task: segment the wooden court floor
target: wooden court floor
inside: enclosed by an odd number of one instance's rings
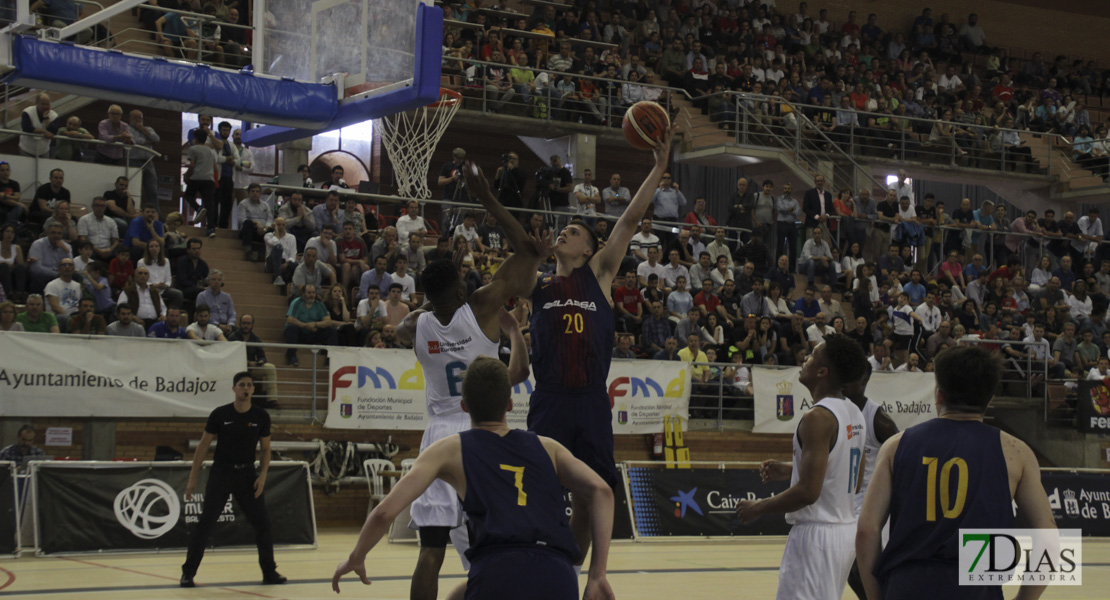
[[[291,580],[285,586],[262,586],[255,552],[208,552],[196,578],[197,589],[180,589],[177,585],[183,553],[37,558],[30,554],[18,559],[0,560],[0,598],[120,600],[285,598],[290,599],[338,598],[330,589],[330,575],[354,544],[357,530],[321,530],[317,550],[277,551],[279,570]],[[610,580],[619,599],[718,600],[726,598],[774,598],[783,537],[734,542],[665,543],[614,543],[610,561]],[[367,589],[355,580],[343,581],[340,598],[408,599],[409,580],[418,550],[412,543],[379,545],[369,556],[367,564],[373,584]],[[1110,540],[1084,542],[1084,586],[1050,588],[1043,598],[1104,600],[1110,587]],[[439,589],[441,598],[463,578],[459,560],[449,551]],[[856,598],[846,587],[844,599]]]

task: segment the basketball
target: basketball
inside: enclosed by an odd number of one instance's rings
[[[652,101],[641,101],[632,105],[627,111],[623,119],[622,128],[625,136],[630,145],[641,150],[650,150],[654,148],[663,140],[665,133],[670,126],[670,119],[665,109],[657,103]]]

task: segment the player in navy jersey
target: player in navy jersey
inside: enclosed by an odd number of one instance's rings
[[[556,240],[554,254],[557,260],[556,273],[541,276],[532,293],[533,316],[531,321],[532,353],[531,357],[536,386],[531,398],[528,419],[529,430],[556,440],[593,469],[612,486],[617,484],[617,476],[614,458],[611,407],[606,388],[615,329],[615,321],[609,297],[612,282],[666,168],[675,131],[673,126],[659,147],[654,149],[654,166],[629,205],[613,227],[607,243],[601,249],[594,231],[579,220],[562,229]],[[590,545],[589,506],[574,495],[571,528],[584,554]]]
[[[346,573],[355,572],[364,584],[370,584],[364,562],[367,554],[386,533],[397,515],[439,478],[456,489],[472,526],[471,546],[466,554],[471,561],[465,596],[468,600],[518,599],[541,600],[576,600],[579,596],[574,564],[581,554],[568,525],[561,493],[561,486],[584,498],[593,516],[591,523],[595,544],[583,599],[600,600],[615,598],[605,575],[615,500],[607,483],[559,443],[530,432],[509,429],[505,418],[512,405],[507,368],[497,359],[483,356],[473,361],[463,378],[463,407],[470,415],[472,429],[440,440],[421,453],[413,467],[368,516],[351,556],[337,567],[332,580],[333,591],[339,592],[339,579]],[[516,345],[512,353],[525,351]]]
[[[1015,437],[983,423],[983,417],[1000,379],[1001,361],[997,354],[977,347],[956,347],[940,353],[936,360],[936,403],[938,417],[893,436],[883,446],[859,517],[856,544],[859,567],[869,599],[1002,599],[1002,588],[958,586],[959,530],[973,528],[1014,528],[1012,502],[1016,502],[1019,519],[1031,529],[1055,529],[1055,523],[1040,478],[1039,463],[1030,448]],[[1016,597],[1021,600],[1040,598],[1045,586],[1023,586]],[[891,536],[885,548],[880,547],[880,531],[889,514]]]

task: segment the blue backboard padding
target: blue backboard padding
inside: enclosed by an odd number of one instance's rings
[[[416,27],[416,63],[413,83],[410,87],[340,105],[334,119],[327,126],[315,128],[268,126],[243,131],[242,136],[244,143],[254,146],[265,146],[296,140],[407,110],[425,106],[439,100],[442,57],[443,11],[440,7],[421,4],[418,8]]]
[[[249,73],[213,68],[209,66],[124,54],[23,36],[13,36],[13,62],[16,68],[5,80],[11,83],[184,112],[202,112],[230,118],[305,128],[325,127],[334,120],[339,108],[335,86],[253,76]]]

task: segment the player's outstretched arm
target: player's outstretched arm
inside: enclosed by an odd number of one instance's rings
[[[592,544],[591,557],[584,600],[599,600],[616,598],[607,580],[607,562],[611,539],[614,514],[614,498],[612,490],[598,474],[559,443],[547,438],[541,438],[546,449],[553,454],[556,470],[560,483],[574,494],[578,494],[586,498],[590,506]]]
[[[530,364],[528,352],[519,321],[516,316],[502,307],[499,313],[500,324],[502,332],[510,340],[510,358],[508,368],[510,386],[515,386],[528,379],[530,372]]]
[[[857,561],[861,578],[868,598],[882,598],[881,586],[873,574],[882,549],[881,540],[881,532],[890,511],[892,476],[892,463],[901,435],[897,434],[884,444],[880,450],[875,469],[864,499],[857,525],[856,543]]]
[[[460,438],[456,435],[439,441],[420,454],[411,471],[399,480],[381,503],[372,510],[365,521],[354,549],[346,560],[338,565],[332,579],[332,589],[339,594],[339,579],[350,571],[356,573],[364,584],[370,584],[365,568],[365,557],[386,533],[398,514],[422,494],[438,478],[442,478],[465,495],[465,490],[458,487],[459,475],[462,471]],[[465,489],[465,478],[462,484]]]
[[[669,162],[671,145],[678,126],[672,126],[667,132],[662,143],[653,150],[655,161],[655,165],[641,185],[632,200],[613,227],[608,241],[604,248],[600,250],[593,268],[599,279],[607,275],[611,281],[628,249],[630,242],[649,205]]]
[[[798,470],[799,480],[784,492],[766,499],[742,501],[736,512],[743,523],[748,523],[766,514],[782,514],[799,510],[814,503],[819,499],[827,466],[830,443],[836,436],[838,424],[836,419],[828,410],[814,410],[806,413],[799,425],[798,435],[802,446],[801,461],[793,467]]]
[[[478,289],[471,295],[469,303],[482,329],[492,339],[496,339],[499,330],[498,313],[503,306],[514,297],[530,297],[536,282],[537,270],[541,262],[550,256],[554,237],[549,231],[543,238],[527,235],[526,242],[531,251],[516,252],[501,264],[490,283]]]
[[[514,253],[529,252],[528,235],[523,226],[496,198],[492,193],[489,183],[480,167],[470,161],[466,161],[462,169],[465,176],[467,187],[472,195],[476,196],[486,210],[490,212],[505,231],[506,236],[512,247]]]

